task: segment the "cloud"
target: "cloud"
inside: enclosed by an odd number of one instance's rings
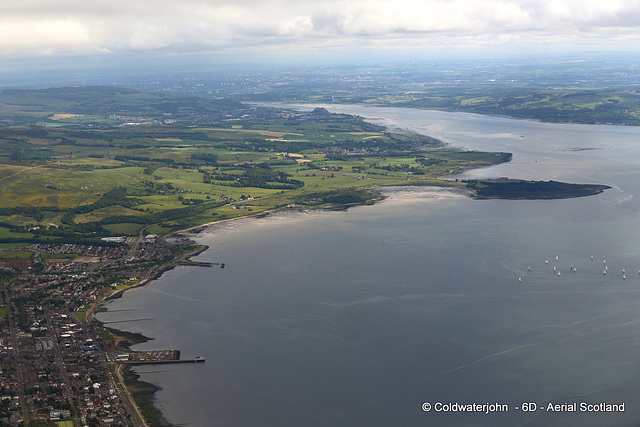
[[[621,37],[636,40],[640,34],[640,0],[319,0],[315,1],[285,0],[189,0],[176,1],[156,0],[58,0],[3,0],[0,10],[0,56],[28,55],[79,54],[104,52],[162,50],[179,52],[197,49],[225,49],[294,46],[299,48],[329,45],[385,44],[396,41],[401,48],[404,40],[425,44],[435,41],[461,44],[470,39],[482,39],[487,43],[540,42],[557,42],[559,34],[565,42],[584,38],[601,43],[613,42]]]

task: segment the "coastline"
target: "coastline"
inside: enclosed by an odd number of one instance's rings
[[[105,307],[110,301],[121,297],[128,290],[143,286],[159,278],[164,272],[169,271],[179,265],[190,265],[187,261],[209,249],[210,246],[194,242],[191,237],[207,231],[230,230],[253,223],[257,225],[257,221],[289,220],[310,215],[319,215],[339,211],[345,211],[353,207],[371,205],[379,203],[392,203],[396,204],[409,203],[419,200],[434,200],[458,198],[475,198],[469,190],[444,186],[406,185],[376,187],[378,197],[363,203],[353,203],[327,208],[300,209],[280,208],[244,216],[216,221],[172,232],[162,238],[169,244],[182,244],[187,243],[195,246],[194,250],[182,254],[165,264],[160,265],[153,274],[137,283],[114,292],[92,307],[91,316],[87,312],[87,321],[94,321],[107,330],[123,344],[120,348],[130,351],[130,346],[153,339],[140,334],[134,334],[105,326],[93,316],[97,310]],[[154,394],[160,387],[140,380],[133,367],[127,367],[126,373],[118,373],[118,378],[136,407],[135,410],[152,425],[172,426],[158,407],[154,405]],[[138,337],[134,340],[129,340],[133,335]]]
[[[119,298],[128,290],[144,286],[160,277],[164,272],[169,271],[179,265],[190,265],[185,261],[208,250],[211,246],[195,243],[188,234],[195,235],[208,231],[232,229],[250,224],[258,224],[258,221],[289,220],[310,215],[320,215],[338,211],[345,211],[353,207],[371,205],[379,203],[392,203],[396,204],[409,203],[419,200],[431,200],[473,198],[473,193],[464,189],[448,187],[412,185],[401,185],[397,186],[386,186],[376,188],[380,197],[363,203],[352,203],[330,208],[301,209],[281,208],[239,217],[216,221],[172,232],[162,238],[169,244],[189,243],[196,246],[194,250],[185,253],[165,264],[159,266],[153,274],[137,283],[116,291],[97,303],[91,313],[91,318],[87,312],[87,322],[94,321],[124,344],[119,348],[129,351],[132,345],[154,339],[140,334],[134,334],[114,328],[107,328],[93,315],[112,300]],[[154,404],[154,394],[160,387],[140,380],[133,367],[128,367],[127,372],[119,376],[120,382],[136,406],[135,410],[152,425],[167,426],[172,425]],[[136,340],[129,340],[133,336],[137,336]]]
[[[327,213],[336,210],[346,210],[350,207],[376,203],[410,203],[419,199],[434,199],[472,196],[469,191],[452,189],[443,187],[423,187],[415,184],[402,186],[395,192],[389,187],[384,187],[383,195],[378,199],[369,203],[353,204],[331,209],[294,209],[280,208],[233,218],[223,219],[171,232],[161,238],[165,241],[175,238],[188,240],[188,235],[195,235],[216,229],[221,230],[242,227],[250,222],[254,223],[262,219],[271,220],[278,218],[285,218],[290,219],[300,215]],[[122,297],[126,291],[134,288],[141,287],[157,279],[180,264],[177,257],[168,262],[158,265],[151,275],[131,285],[113,292],[87,311],[87,322],[94,321],[101,325],[101,327],[122,333],[121,338],[125,333],[116,329],[107,328],[95,318],[95,314],[100,308],[104,308],[111,301]],[[181,255],[180,260],[188,260],[202,253],[211,247],[202,244],[199,248],[186,254]],[[134,385],[130,389],[123,380],[122,385],[135,395]],[[153,403],[153,392],[147,394],[147,398]],[[536,119],[516,119],[519,120],[540,122]],[[510,117],[494,116],[500,118],[515,119]],[[127,344],[126,348],[135,344],[135,342]],[[432,189],[443,190],[442,194]],[[465,114],[476,114],[478,113],[461,112]],[[154,339],[139,335],[145,339]]]
[[[290,209],[284,208],[267,211],[245,216],[216,221],[172,232],[162,238],[167,244],[179,244],[180,240],[193,242],[186,234],[198,234],[205,231],[230,225],[229,229],[262,219],[267,220],[281,219],[290,220],[295,217],[327,213],[339,211],[345,211],[352,207],[372,205],[376,203],[389,202],[397,198],[399,201],[416,200],[415,194],[428,193],[429,189],[442,192],[457,193],[459,198],[462,192],[451,188],[414,186],[389,186],[387,192],[381,191],[376,199],[361,203],[352,203],[333,208],[315,209]],[[208,245],[197,244],[195,249],[178,257],[165,264],[159,266],[153,274],[137,283],[116,291],[97,302],[87,311],[86,323],[94,322],[113,336],[117,347],[123,350],[131,351],[131,346],[154,339],[141,334],[129,332],[105,326],[102,322],[95,317],[95,313],[102,311],[108,311],[106,305],[111,301],[122,297],[126,291],[146,285],[159,278],[164,273],[171,270],[179,265],[190,265],[180,263],[209,249]],[[116,365],[112,373],[116,382],[122,386],[124,394],[128,396],[134,411],[144,420],[142,425],[173,426],[154,402],[154,394],[161,388],[153,384],[139,380],[139,376],[135,371],[135,366],[128,366],[122,369],[122,365]],[[404,197],[407,193],[413,193],[413,197]],[[177,239],[174,243],[167,241],[167,239]],[[401,193],[403,197],[398,197]]]
[[[505,119],[547,124],[566,124],[596,126],[615,126],[636,127],[640,125],[623,122],[617,123],[613,123],[606,121],[582,121],[560,120],[548,120],[531,116],[521,115],[511,115],[495,112],[484,112],[472,111],[468,109],[440,107],[421,107],[413,105],[400,104],[392,105],[388,103],[351,103],[347,102],[341,103],[324,103],[310,100],[308,101],[255,101],[244,102],[248,105],[267,106],[279,105],[282,108],[292,108],[304,111],[310,111],[315,107],[321,107],[325,108],[349,106],[379,108],[389,108],[408,109],[458,114],[458,113],[490,117]]]
[[[135,415],[143,421],[140,423],[144,426],[148,425],[168,427],[173,425],[168,420],[154,402],[154,394],[161,388],[153,384],[139,380],[139,376],[135,371],[133,366],[125,366],[121,364],[115,364],[112,373],[114,380],[122,389],[130,404]],[[200,254],[209,248],[207,245],[197,245],[193,251],[183,254],[168,263],[160,265],[152,275],[136,283],[114,292],[95,303],[88,309],[85,322],[95,324],[110,334],[113,338],[115,347],[124,351],[132,351],[130,346],[153,340],[153,339],[142,334],[129,332],[107,326],[95,317],[96,312],[108,311],[106,305],[113,300],[120,298],[128,290],[144,286],[160,277],[164,273],[173,269],[179,265],[189,265],[181,263],[189,260],[190,257]]]
[[[393,203],[429,199],[464,198],[472,198],[472,193],[467,190],[444,185],[443,186],[431,185],[411,184],[409,185],[391,185],[379,186],[374,189],[378,194],[377,198],[361,203],[350,203],[328,208],[280,208],[238,217],[215,221],[184,229],[171,232],[164,237],[165,241],[169,239],[189,238],[186,234],[192,234],[196,235],[210,229],[223,228],[228,224],[230,229],[240,225],[262,219],[272,220],[277,219],[290,219],[301,216],[326,214],[332,212],[346,211],[351,208],[374,205],[380,203]],[[190,253],[186,258],[194,257],[210,248],[206,245],[200,245],[204,248],[198,252]]]

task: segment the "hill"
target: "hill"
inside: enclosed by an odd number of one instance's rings
[[[205,99],[194,97],[183,97],[146,93],[124,88],[97,86],[88,87],[76,86],[61,86],[44,89],[0,89],[0,123],[7,125],[17,125],[38,124],[52,126],[111,126],[126,123],[200,122],[217,120],[226,115],[236,113],[244,108],[240,102],[224,99]]]

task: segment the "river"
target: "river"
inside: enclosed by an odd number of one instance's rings
[[[154,321],[123,323],[120,327],[155,338],[135,349],[181,348],[184,357],[206,356],[206,363],[135,368],[143,380],[163,387],[156,395],[157,405],[173,423],[196,426],[347,426],[358,425],[519,426],[574,425],[579,426],[638,425],[640,421],[640,244],[640,128],[544,123],[478,115],[419,110],[326,105],[330,111],[361,115],[386,126],[427,134],[464,149],[512,152],[511,163],[466,172],[464,178],[509,177],[612,185],[600,195],[574,199],[543,201],[474,200],[454,192],[435,189],[388,189],[388,199],[373,206],[356,207],[345,212],[309,212],[233,222],[211,227],[193,238],[211,247],[195,260],[226,263],[226,268],[180,267],[108,304],[111,312],[98,314],[101,321],[154,317]],[[573,402],[589,404],[588,411],[569,411]],[[564,411],[550,411],[549,403],[563,405]],[[620,411],[607,411],[602,404],[615,404]],[[473,404],[477,412],[459,411]]]

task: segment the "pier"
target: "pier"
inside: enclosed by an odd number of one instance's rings
[[[193,359],[165,360],[142,360],[124,361],[120,363],[128,365],[140,365],[159,364],[182,363],[198,363],[205,362],[205,358],[200,356]]]
[[[199,356],[193,359],[181,359],[179,350],[157,350],[153,351],[140,351],[112,353],[108,356],[109,360],[119,363],[129,365],[159,364],[176,363],[200,363],[205,361],[204,356]]]
[[[208,262],[196,261],[184,260],[179,262],[179,265],[192,266],[206,267],[210,267],[219,266],[220,268],[224,268],[225,267],[225,263],[218,263]]]

